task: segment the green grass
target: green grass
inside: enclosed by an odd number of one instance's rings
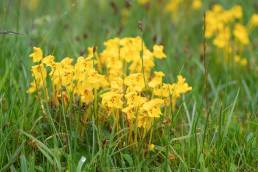
[[[0,4],[0,31],[14,31],[21,34],[0,34],[0,171],[71,171],[192,171],[257,171],[258,166],[258,146],[257,142],[258,128],[258,83],[257,64],[258,50],[257,44],[258,31],[254,31],[251,36],[252,44],[246,55],[251,63],[246,67],[231,67],[226,64],[219,62],[218,54],[208,52],[206,56],[207,64],[207,87],[205,87],[205,69],[203,64],[201,47],[202,43],[202,12],[196,12],[193,16],[185,14],[177,25],[172,23],[168,14],[161,14],[157,7],[149,9],[139,6],[133,1],[127,23],[123,25],[122,18],[120,12],[124,6],[124,0],[115,0],[116,7],[110,5],[108,0],[63,1],[43,0],[37,10],[31,11],[26,8],[21,0],[8,1],[2,0]],[[54,112],[47,108],[43,109],[39,101],[33,96],[26,93],[31,78],[30,73],[31,62],[28,56],[34,46],[39,46],[47,53],[53,54],[59,59],[68,56],[75,58],[89,46],[96,45],[99,49],[103,49],[103,41],[116,36],[136,36],[141,34],[137,25],[140,20],[144,21],[145,28],[143,37],[146,43],[150,48],[156,41],[164,44],[166,53],[168,57],[165,61],[159,62],[156,68],[164,71],[167,76],[166,80],[174,81],[177,74],[182,73],[194,89],[178,103],[176,112],[172,114],[173,120],[170,126],[164,128],[162,137],[156,135],[155,151],[144,154],[144,150],[131,151],[129,146],[118,148],[119,140],[126,136],[126,128],[119,133],[106,133],[91,122],[80,128],[81,123],[77,119],[73,124],[67,117],[73,115],[78,117],[83,112],[70,110],[65,112],[60,109]],[[246,21],[252,13],[258,10],[254,0],[242,1],[221,1],[227,8],[239,2],[243,7]],[[86,135],[82,138],[77,131],[83,129]],[[57,123],[57,117],[61,118],[62,123]],[[212,3],[205,1],[206,8]],[[208,48],[212,44],[208,40]],[[110,141],[105,144],[106,139]],[[86,158],[85,163],[82,157]],[[65,120],[67,125],[63,125]]]

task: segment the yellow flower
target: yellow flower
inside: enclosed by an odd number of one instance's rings
[[[234,61],[238,64],[242,66],[246,66],[247,64],[248,63],[246,58],[242,58],[238,55],[237,54],[234,58]]]
[[[153,144],[149,144],[148,147],[149,152],[150,151],[154,151],[155,147],[155,145]]]
[[[147,112],[149,118],[150,117],[155,118],[159,118],[161,114],[161,106],[164,102],[163,100],[158,98],[155,98],[151,100],[143,104],[143,105],[140,110],[140,112]]]
[[[31,94],[35,92],[36,90],[37,92],[37,88],[35,80],[34,82],[33,80],[30,84],[30,86],[27,91],[27,93]]]
[[[250,42],[248,34],[246,27],[241,24],[240,25],[239,23],[235,25],[234,30],[234,35],[239,41],[241,43],[244,45],[246,45],[250,43]]]
[[[136,74],[131,74],[125,78],[124,83],[127,87],[128,85],[128,90],[133,91],[141,92],[144,88],[145,86],[144,79],[142,73],[134,73]]]
[[[74,60],[69,57],[65,57],[60,63],[65,66],[69,66],[73,63],[71,62]]]
[[[142,113],[138,115],[136,123],[137,123],[137,127],[139,128],[143,128],[148,130],[149,129],[150,129],[153,123],[154,119],[155,118],[152,118],[147,115],[146,116],[146,111],[144,114],[142,111]]]
[[[192,8],[195,10],[197,10],[201,8],[202,6],[202,1],[200,0],[193,0],[192,4]]]
[[[224,48],[229,46],[230,36],[231,35],[230,32],[229,28],[224,28],[226,29],[221,30],[213,41],[213,44],[219,48]]]
[[[154,45],[153,50],[153,54],[156,58],[161,59],[165,58],[166,56],[164,52],[163,51],[164,47],[161,45]]]
[[[111,92],[107,92],[101,95],[102,99],[102,105],[106,106],[105,107],[118,109],[122,109],[123,105],[122,98],[123,97],[122,94],[115,92],[109,91]]]
[[[34,79],[31,83],[29,89],[27,91],[28,93],[32,93],[36,91],[42,89],[40,88],[46,87],[46,83],[44,82],[46,82],[47,72],[43,64],[40,64],[32,66],[31,70],[32,74],[32,75],[34,78]]]
[[[154,72],[154,76],[151,81],[150,81],[148,85],[150,86],[148,87],[154,88],[159,86],[162,85],[162,80],[165,75],[163,72]]]
[[[171,84],[173,85],[172,88],[172,94],[177,96],[181,96],[180,95],[189,91],[192,90],[192,87],[188,85],[189,84],[185,82],[185,78],[181,75],[178,75],[177,78],[177,83],[175,84]]]
[[[118,77],[113,77],[115,78],[111,78],[110,81],[110,86],[112,90],[117,91],[121,91],[122,93],[123,90],[124,82],[122,78]]]
[[[231,12],[234,17],[238,19],[242,18],[243,15],[242,8],[240,5],[234,5],[236,6],[232,7]]]
[[[258,14],[253,14],[250,19],[249,24],[248,22],[248,26],[250,29],[258,26]]]
[[[181,0],[170,0],[168,4],[166,5],[165,10],[169,12],[173,12],[177,11],[179,6],[181,2]]]
[[[94,99],[94,97],[93,92],[91,88],[84,88],[84,89],[81,94],[81,100],[82,102],[87,104],[91,103]]]
[[[139,96],[137,92],[130,92],[126,94],[125,97],[127,101],[128,106],[133,107],[137,107],[141,106],[144,102],[146,102],[147,99],[144,97]]]
[[[43,56],[42,50],[41,49],[37,47],[33,47],[33,53],[30,54],[30,56],[32,59],[34,63],[39,62],[42,60]]]
[[[108,83],[106,79],[105,76],[101,75],[97,73],[93,73],[93,74],[87,77],[87,84],[91,86],[92,88],[97,89],[102,88],[100,87],[105,87],[109,84]]]
[[[136,108],[129,106],[127,107],[122,109],[122,113],[123,112],[126,114],[127,120],[131,120],[135,118]]]
[[[170,88],[171,86],[172,85],[168,84],[163,83],[162,86],[154,88],[153,93],[155,96],[162,97],[169,97],[171,93],[170,92]]]
[[[216,13],[219,13],[223,11],[224,10],[222,6],[220,4],[216,4],[212,6],[212,11]]]
[[[52,67],[53,66],[55,62],[53,61],[55,60],[54,56],[50,55],[47,56],[42,59],[42,63],[43,63],[48,66]]]
[[[44,83],[47,76],[47,72],[43,64],[40,64],[32,66],[31,70],[32,72],[33,77],[35,78],[36,84],[40,84],[37,86],[39,87],[43,86],[43,82]]]
[[[88,51],[87,58],[90,59],[94,57],[94,47],[90,47],[86,50]]]

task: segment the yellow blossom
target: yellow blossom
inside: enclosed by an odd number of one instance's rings
[[[177,78],[177,83],[173,84],[172,85],[172,91],[171,89],[172,95],[176,96],[180,96],[180,95],[189,91],[192,90],[192,87],[188,85],[189,84],[185,82],[185,78],[181,75],[178,75]]]
[[[35,80],[30,83],[30,87],[28,88],[27,93],[31,94],[35,92],[36,90],[37,92],[37,86]]]
[[[153,144],[149,144],[148,147],[149,152],[150,151],[154,151],[155,147],[155,145]]]
[[[126,94],[125,97],[127,101],[127,105],[131,107],[137,107],[141,106],[144,102],[146,102],[147,99],[144,97],[139,96],[137,92],[130,92]]]
[[[131,120],[135,118],[136,108],[134,107],[129,106],[127,107],[122,109],[122,113],[123,112],[126,114],[127,120]]]
[[[87,104],[91,103],[94,99],[94,97],[93,92],[91,88],[84,88],[82,92],[81,93],[81,101]]]
[[[43,54],[41,48],[35,47],[33,47],[33,52],[34,53],[30,54],[30,56],[32,59],[34,63],[39,62],[42,60],[43,56]]]
[[[55,62],[53,61],[55,60],[54,56],[50,55],[47,56],[42,59],[42,63],[43,63],[48,66],[52,67],[53,66]]]
[[[102,105],[104,105],[106,107],[110,108],[121,109],[123,105],[122,98],[123,97],[122,94],[115,92],[109,91],[111,92],[107,92],[103,94],[102,94],[101,98],[102,96]]]
[[[128,85],[128,89],[132,91],[136,91],[138,92],[142,91],[145,86],[143,75],[142,73],[134,73],[136,74],[131,74],[125,78],[124,83],[127,87]]]
[[[154,99],[153,99],[143,104],[143,105],[140,110],[140,112],[147,112],[148,116],[149,117],[156,118],[160,117],[161,113],[161,105],[165,102],[161,99],[156,98]]]
[[[238,64],[242,66],[246,66],[247,64],[248,63],[246,58],[242,58],[238,55],[237,54],[234,58],[234,61]]]
[[[214,45],[220,48],[224,48],[229,46],[230,36],[230,32],[229,28],[224,28],[226,29],[221,30],[216,37],[213,42]]]
[[[247,30],[243,25],[238,23],[238,24],[235,25],[234,30],[234,35],[238,41],[244,45],[250,44],[248,43],[250,42]]]
[[[148,87],[154,88],[158,86],[162,85],[162,80],[164,76],[165,76],[163,72],[154,72],[154,76],[151,81],[150,81],[148,85],[150,86]]]
[[[258,26],[258,14],[253,14],[250,19],[248,25],[250,29]]]
[[[192,5],[192,7],[195,11],[196,10],[200,9],[202,5],[202,1],[200,0],[193,0]]]
[[[238,19],[242,18],[243,14],[242,7],[239,5],[234,5],[236,6],[232,7],[231,12],[233,16],[237,19]]]
[[[164,52],[163,51],[164,47],[161,45],[154,45],[153,50],[153,54],[156,58],[161,59],[165,58],[166,56]]]

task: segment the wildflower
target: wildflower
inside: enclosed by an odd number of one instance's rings
[[[169,86],[170,91],[169,91],[172,97],[171,104],[172,102],[173,107],[175,106],[177,99],[181,97],[181,95],[191,90],[192,90],[192,86],[191,88],[185,81],[185,78],[183,76],[179,75],[177,77],[177,82],[170,85]],[[170,102],[169,100],[168,102]]]
[[[90,59],[94,57],[94,47],[90,47],[87,49],[88,53],[87,58]]]
[[[53,66],[55,62],[53,61],[55,60],[54,56],[50,55],[47,56],[42,59],[42,63],[43,63],[48,66],[51,67]]]
[[[131,74],[125,78],[124,83],[127,87],[128,85],[128,90],[134,91],[141,92],[145,86],[143,75],[142,73],[134,73],[136,74]]]
[[[147,113],[145,112],[144,114],[142,111],[142,113],[138,115],[137,120],[137,127],[139,128],[143,128],[148,130],[149,129],[150,129],[154,120],[154,118],[147,117],[149,116],[145,114]]]
[[[167,84],[163,83],[162,86],[154,88],[153,93],[155,96],[161,97],[165,98],[163,97],[170,97],[168,96],[172,93],[170,93],[170,89],[171,85],[169,84]]]
[[[248,63],[246,58],[242,58],[238,55],[237,54],[234,58],[234,61],[238,64],[242,66],[246,66],[247,64]]]
[[[242,18],[243,14],[243,11],[241,6],[239,5],[235,5],[231,10],[231,12],[234,18],[238,19]]]
[[[37,92],[37,86],[35,80],[30,83],[30,87],[28,88],[27,93],[31,94],[35,92],[36,90]]]
[[[171,91],[173,95],[174,96],[179,97],[180,95],[189,91],[192,90],[192,86],[191,88],[185,81],[185,79],[182,75],[178,75],[177,78],[177,83],[171,85]]]
[[[113,77],[115,78],[111,78],[110,81],[110,88],[115,91],[119,91],[122,92],[123,90],[124,82],[122,78],[118,77]]]
[[[160,110],[162,103],[163,105],[163,100],[161,99],[156,98],[154,99],[153,99],[143,104],[143,105],[140,110],[140,111],[145,112],[147,112],[148,117],[157,118],[159,118],[161,114],[161,110]]]
[[[162,85],[162,78],[165,76],[163,72],[154,72],[154,76],[150,82],[149,83],[149,87],[154,88],[160,85]]]
[[[32,66],[31,70],[32,74],[32,75],[34,79],[30,84],[30,86],[28,90],[27,91],[28,93],[32,93],[46,86],[46,85],[45,81],[46,83],[47,72],[43,64],[40,64]]]
[[[125,122],[128,122],[128,126],[133,123],[139,128],[143,128],[147,130],[151,128],[156,120],[162,115],[162,110],[168,103],[170,97],[175,105],[177,99],[183,94],[193,89],[186,83],[184,78],[180,75],[176,83],[168,84],[163,82],[164,73],[160,71],[152,71],[155,65],[154,60],[165,58],[164,47],[160,45],[154,45],[153,52],[149,50],[140,37],[131,38],[130,36],[125,38],[115,38],[108,40],[104,43],[105,47],[99,55],[93,47],[88,47],[88,52],[86,57],[80,56],[74,63],[72,58],[66,57],[59,62],[55,61],[55,57],[51,55],[44,57],[40,48],[34,48],[34,52],[31,55],[33,61],[37,63],[31,70],[33,78],[27,91],[29,93],[39,91],[43,88],[51,93],[52,102],[57,106],[62,102],[66,105],[72,100],[78,100],[80,106],[89,105],[94,102],[101,103],[101,112],[108,112],[115,110],[117,115],[113,117],[118,118],[119,113],[126,116]],[[47,90],[47,85],[52,85],[51,89]],[[150,150],[154,149],[155,145],[150,145]],[[99,94],[102,99],[95,99]],[[84,115],[92,109],[88,108]],[[119,125],[119,119],[117,119],[117,125]],[[47,84],[48,81],[52,84]]]
[[[103,94],[102,94],[101,98],[102,96],[102,105],[106,106],[105,107],[118,109],[122,109],[123,104],[122,99],[123,95],[122,97],[122,94],[115,92],[109,91],[111,92],[107,92]]]
[[[170,0],[168,4],[166,6],[165,10],[169,12],[176,12],[177,11],[180,4],[181,0]]]
[[[224,11],[223,7],[219,4],[214,4],[212,7],[212,11],[215,13],[219,13]]]
[[[248,25],[250,29],[258,26],[258,14],[253,14],[250,19]]]
[[[94,99],[93,91],[92,88],[89,87],[87,88],[88,87],[84,88],[81,92],[81,102],[88,104],[91,103]]]
[[[137,107],[141,106],[145,101],[146,103],[146,98],[141,96],[139,96],[137,92],[130,92],[126,94],[125,97],[127,101],[128,106],[133,107]]]
[[[238,24],[235,25],[234,30],[234,35],[237,40],[244,45],[250,44],[249,43],[250,41],[248,35],[247,29],[243,25],[238,23]]]
[[[221,5],[215,4],[206,14],[206,19],[205,24],[206,28],[205,33],[205,37],[208,38],[213,39],[213,45],[223,50],[224,54],[228,54],[224,57],[227,62],[230,58],[236,63],[240,62],[239,58],[231,57],[233,53],[232,52],[233,49],[237,51],[242,52],[243,51],[242,46],[246,46],[250,44],[249,33],[255,25],[257,19],[257,25],[258,23],[258,19],[254,14],[251,18],[247,26],[240,20],[243,16],[243,10],[240,5],[236,5],[229,9],[224,9]],[[244,66],[246,59],[240,63]]]
[[[228,46],[229,46],[230,36],[230,32],[229,28],[224,28],[226,29],[221,30],[216,37],[213,42],[214,45],[220,48],[224,48]]]
[[[153,54],[156,58],[161,59],[165,58],[166,56],[163,51],[164,47],[161,45],[154,45],[153,50]]]
[[[196,10],[200,9],[202,5],[202,1],[200,0],[193,0],[192,5],[192,7],[195,11]]]
[[[155,147],[155,145],[153,144],[149,144],[148,147],[149,152],[150,151],[154,151]]]
[[[42,50],[41,49],[37,47],[33,47],[33,52],[34,53],[30,54],[30,56],[32,59],[34,63],[39,62],[42,60],[43,56]]]
[[[135,118],[136,108],[131,106],[129,106],[127,107],[122,109],[122,113],[123,112],[126,114],[127,120],[131,120]]]

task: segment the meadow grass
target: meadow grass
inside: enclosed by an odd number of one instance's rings
[[[0,3],[0,147],[0,171],[145,171],[257,171],[258,159],[257,139],[258,131],[258,85],[257,62],[258,50],[257,30],[251,34],[252,45],[249,51],[250,66],[242,67],[233,67],[220,62],[219,53],[210,53],[208,40],[207,52],[203,53],[203,11],[209,7],[212,2],[205,1],[203,10],[190,15],[185,12],[178,25],[172,23],[169,15],[163,14],[156,8],[145,8],[133,1],[130,8],[130,12],[126,24],[121,14],[125,1],[120,0],[114,1],[89,1],[59,1],[45,0],[41,2],[38,8],[32,11],[26,7],[26,1],[16,0],[11,1],[3,0]],[[187,79],[193,90],[177,103],[177,110],[172,114],[172,120],[169,126],[162,129],[163,135],[156,134],[155,151],[147,152],[140,150],[129,149],[132,145],[119,146],[119,141],[127,136],[127,127],[118,133],[112,132],[104,132],[94,121],[89,121],[82,127],[81,121],[77,118],[72,122],[66,117],[82,115],[81,111],[69,107],[66,111],[61,107],[54,111],[46,106],[46,102],[40,102],[33,96],[26,93],[31,79],[30,69],[31,61],[28,57],[34,46],[39,46],[47,53],[55,55],[59,60],[67,56],[75,58],[84,53],[87,47],[96,46],[103,50],[103,42],[111,37],[142,36],[147,45],[151,46],[157,42],[163,44],[168,58],[158,63],[155,68],[164,71],[167,81],[175,80],[177,74],[182,73]],[[254,12],[258,10],[254,0],[242,1],[221,1],[217,1],[227,7],[237,4],[241,4],[245,12],[244,16],[246,20]],[[144,23],[143,36],[138,27],[139,20]],[[80,135],[78,131],[83,131],[84,137]],[[5,32],[3,31],[13,31],[18,33]]]

